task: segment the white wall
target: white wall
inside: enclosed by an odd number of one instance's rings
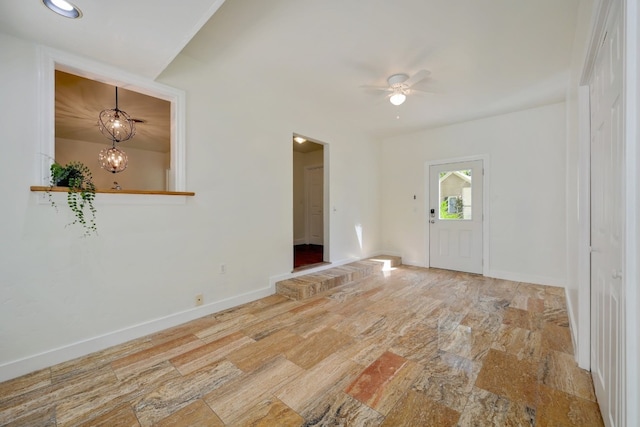
[[[294,236],[294,244],[303,244],[306,236],[305,227],[305,205],[306,201],[305,194],[305,187],[304,172],[306,166],[323,165],[323,150],[317,150],[307,153],[293,152],[293,194]]]
[[[296,131],[329,143],[331,203],[330,260],[334,262],[376,254],[379,250],[378,179],[378,147],[341,120],[324,121],[325,113],[293,104],[298,95],[281,92],[278,97],[251,83],[252,78],[241,75],[254,69],[242,58],[222,64],[204,64],[180,55],[161,77],[162,82],[187,91],[187,189],[197,193],[183,204],[159,203],[135,195],[132,203],[112,202],[111,194],[97,194],[99,237],[79,238],[81,231],[64,227],[70,216],[38,202],[40,195],[29,191],[29,186],[38,184],[38,166],[41,159],[37,137],[37,64],[36,45],[0,34],[0,99],[17,101],[0,103],[0,125],[3,130],[2,148],[6,166],[0,169],[3,202],[0,233],[0,381],[202,315],[271,293],[270,277],[291,272],[293,231],[291,134]],[[361,224],[365,232],[363,248],[358,245],[355,224]],[[194,309],[194,297],[203,293],[205,305]],[[219,274],[219,264],[226,264],[226,275]],[[227,84],[238,79],[244,84]]]
[[[489,236],[490,259],[489,270],[491,276],[551,285],[563,285],[566,279],[565,232],[565,109],[564,102],[523,111],[438,128],[385,140],[382,145],[382,209],[381,213],[383,241],[385,251],[400,253],[407,264],[424,265],[427,247],[425,228],[427,223],[424,200],[425,188],[425,162],[478,155],[489,155],[488,176],[490,187],[488,198],[490,215]],[[414,193],[419,199],[413,201]]]
[[[56,154],[55,158],[58,163],[64,165],[73,160],[83,162],[91,171],[97,189],[109,189],[114,187],[114,181],[118,182],[122,189],[139,190],[166,190],[166,170],[170,164],[170,154],[138,149],[129,144],[123,143],[118,147],[128,155],[128,168],[122,172],[114,174],[103,169],[99,166],[98,153],[103,149],[109,147],[109,145],[81,141],[56,138]]]

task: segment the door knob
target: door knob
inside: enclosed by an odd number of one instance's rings
[[[429,222],[432,224],[436,223],[435,222],[434,218],[433,220],[432,218]]]

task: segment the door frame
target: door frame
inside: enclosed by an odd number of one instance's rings
[[[604,33],[609,9],[613,0],[595,0],[594,4],[593,21],[587,51],[579,81],[578,94],[578,146],[579,166],[578,211],[581,219],[579,224],[578,237],[578,282],[585,285],[579,286],[578,305],[578,325],[572,325],[577,332],[576,361],[581,369],[591,370],[591,258],[590,252],[591,244],[591,131],[590,126],[591,120],[590,81],[594,68],[596,59]]]
[[[300,136],[310,142],[323,146],[323,158],[322,162],[323,172],[323,262],[331,262],[330,235],[331,237],[330,222],[331,224],[330,213],[330,151],[331,147],[329,143],[318,140],[293,131],[292,137]],[[291,246],[291,265],[292,271],[294,262],[293,258],[293,246]],[[306,219],[306,203],[305,206],[305,239],[307,242]],[[293,216],[291,218],[291,232],[293,233],[294,223]],[[292,203],[291,211],[293,214],[293,193],[290,198]],[[292,185],[290,186],[293,192],[293,173],[291,173]],[[293,241],[293,234],[289,240]],[[306,182],[305,185],[305,192],[306,190]]]
[[[637,76],[640,71],[640,61],[638,57],[638,37],[640,33],[640,0],[622,0],[622,19],[624,23],[624,55],[623,73],[624,133],[623,152],[625,167],[623,200],[624,206],[623,232],[625,239],[623,250],[623,287],[625,310],[625,326],[622,337],[626,344],[624,356],[625,374],[625,398],[640,396],[640,368],[637,364],[627,362],[640,360],[640,291],[636,285],[640,280],[640,207],[640,151],[637,147],[640,130],[640,88]],[[591,294],[590,249],[590,154],[590,109],[588,84],[603,33],[607,14],[613,0],[595,0],[590,42],[588,46],[580,80],[578,104],[579,110],[579,212],[582,218],[579,228],[578,300],[579,310],[578,344],[576,358],[581,368],[590,370],[591,345],[590,341],[591,321],[590,298]],[[640,419],[640,407],[629,403],[622,412],[627,421]]]
[[[591,142],[590,90],[589,85],[583,85],[578,88],[578,146],[579,166],[578,210],[581,220],[578,225],[578,269],[577,273],[578,283],[584,283],[584,289],[579,289],[578,300],[578,325],[572,325],[573,330],[577,331],[576,360],[580,368],[587,370],[591,370],[591,263],[590,259],[591,225]],[[569,316],[571,321],[575,316]]]
[[[638,56],[640,29],[640,2],[636,0],[626,0],[623,5],[623,19],[625,23],[625,49],[624,54],[625,60],[623,85],[625,85],[627,95],[625,101],[625,138],[624,153],[626,174],[625,178],[626,186],[624,196],[626,203],[624,228],[627,236],[624,250],[625,262],[623,266],[623,276],[626,280],[625,287],[626,305],[626,361],[640,361],[640,291],[637,285],[640,281],[640,227],[638,223],[640,219],[640,151],[637,146],[640,135],[640,121],[637,116],[640,112],[640,91],[638,75],[640,71],[640,60]],[[640,368],[637,363],[628,363],[626,368],[628,377],[626,384],[627,396],[640,397]],[[638,405],[628,404],[626,408],[627,420],[640,420],[640,409]]]
[[[429,225],[430,193],[430,166],[441,165],[451,163],[467,162],[481,160],[483,164],[483,195],[482,199],[483,207],[482,233],[483,233],[482,275],[489,276],[490,256],[489,233],[490,212],[489,205],[490,175],[490,156],[486,154],[461,157],[432,160],[425,162],[424,175],[424,181],[425,185],[424,194],[424,215],[422,223],[425,228],[423,247],[425,247],[425,267],[430,267],[430,229]]]

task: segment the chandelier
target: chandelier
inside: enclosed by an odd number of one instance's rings
[[[115,109],[106,109],[100,112],[98,123],[100,131],[103,135],[112,141],[112,148],[106,148],[100,151],[99,156],[100,165],[104,169],[115,174],[125,170],[128,162],[128,158],[125,152],[116,147],[116,144],[131,139],[135,134],[135,123],[126,112],[119,109],[118,104],[118,89],[116,86],[115,91]]]
[[[100,166],[104,169],[114,174],[125,170],[127,166],[128,162],[128,158],[125,152],[117,148],[114,140],[112,147],[101,150],[99,154],[99,158]]]
[[[107,138],[116,142],[121,142],[131,139],[135,134],[135,124],[128,114],[118,108],[118,89],[116,86],[115,91],[115,97],[116,105],[114,109],[106,109],[100,112],[98,124],[101,132]]]

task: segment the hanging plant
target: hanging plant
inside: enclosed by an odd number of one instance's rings
[[[84,230],[84,236],[88,236],[92,234],[97,234],[97,228],[95,220],[96,210],[94,206],[95,192],[96,190],[90,169],[85,165],[78,161],[73,161],[63,166],[55,162],[51,165],[50,170],[51,174],[50,187],[47,193],[51,205],[57,209],[57,206],[51,195],[51,191],[54,186],[63,187],[68,187],[67,196],[67,204],[75,216],[75,220],[68,225],[78,224],[82,226]],[[86,208],[89,212],[84,212]]]

